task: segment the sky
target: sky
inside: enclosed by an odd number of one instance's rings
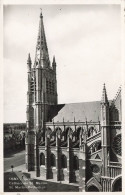
[[[34,63],[35,55],[35,50],[38,32],[39,22],[40,8],[42,8],[45,32],[46,36],[50,59],[51,63],[54,54],[55,55],[57,66],[57,79],[58,99],[58,103],[70,103],[94,101],[101,100],[103,84],[104,82],[106,85],[108,99],[113,99],[115,96],[121,83],[121,32],[120,5],[95,5],[8,5],[4,6],[4,24],[3,28],[4,32],[4,91],[4,123],[19,122],[26,122],[26,104],[27,82],[27,61],[28,53],[31,54],[32,63]]]

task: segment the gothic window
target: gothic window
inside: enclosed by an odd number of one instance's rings
[[[114,180],[116,181],[113,182],[112,188],[112,191],[115,192],[122,191],[122,178],[118,178]]]
[[[99,169],[98,165],[95,164],[91,166],[91,169],[93,173],[98,173],[100,171],[100,167]]]
[[[54,87],[54,83],[52,81],[52,92],[54,95],[54,89],[55,91]]]
[[[63,168],[67,168],[67,159],[65,155],[62,155],[61,158],[61,167]]]
[[[56,159],[54,154],[51,154],[50,158],[51,166],[54,167],[56,166]]]
[[[45,165],[45,156],[42,152],[40,155],[40,165]]]
[[[33,78],[31,79],[30,88],[31,92],[34,92],[34,79]]]
[[[30,113],[30,121],[32,128],[34,124],[34,108],[32,106],[29,111]]]
[[[50,82],[50,92],[52,95],[52,82]]]
[[[112,144],[113,151],[118,155],[121,156],[121,134],[117,134],[119,135],[115,136]]]
[[[51,95],[51,82],[49,80],[49,92]]]
[[[50,81],[46,80],[46,92],[50,94],[54,94],[54,85],[53,81]]]
[[[74,156],[73,159],[73,166],[74,170],[79,170],[79,160],[77,156]]]

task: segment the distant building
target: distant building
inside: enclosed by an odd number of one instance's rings
[[[54,181],[65,181],[65,183],[77,183],[79,186],[79,191],[101,191],[105,192],[116,191],[121,191],[122,189],[121,175],[122,171],[121,156],[121,88],[119,89],[115,99],[109,101],[107,96],[105,84],[103,87],[101,101],[88,102],[69,104],[58,104],[58,102],[56,72],[56,61],[54,56],[53,59],[52,66],[50,63],[45,34],[43,22],[43,17],[41,12],[40,16],[39,31],[37,41],[35,61],[33,67],[29,53],[27,64],[28,72],[27,112],[27,120],[26,149],[26,167],[28,171],[35,171],[37,176],[44,180],[51,179]]]
[[[3,126],[3,131],[4,129],[3,133],[4,141],[4,152],[8,152],[8,150],[24,149],[25,147],[25,141],[26,127],[26,123],[5,123]]]
[[[8,133],[7,132],[11,133],[11,132],[16,130],[19,131],[26,131],[26,123],[4,123],[3,125],[4,133]]]

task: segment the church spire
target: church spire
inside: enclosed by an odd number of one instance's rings
[[[107,92],[106,91],[105,82],[103,86],[102,98],[101,102],[104,103],[108,103]]]
[[[44,29],[43,18],[42,11],[40,14],[39,28],[37,41],[36,50],[35,62],[34,66],[36,67],[37,66],[45,68],[50,66],[49,55],[47,45],[45,33]]]

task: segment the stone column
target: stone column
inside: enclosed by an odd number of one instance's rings
[[[86,171],[86,144],[85,143],[80,146],[79,157],[79,191],[81,192],[85,192],[85,185]]]
[[[61,164],[60,152],[60,148],[61,136],[61,132],[59,129],[56,133],[56,153],[57,151],[56,159],[56,163],[57,177],[57,181],[60,181],[60,172],[61,166],[60,168]]]
[[[80,146],[79,155],[79,191],[81,192],[85,192],[85,187],[86,171],[86,138],[87,134],[86,134],[85,130],[81,130],[80,135],[80,143],[79,148]],[[86,124],[87,126],[87,123]]]
[[[35,132],[35,140],[34,153],[35,165],[36,177],[39,177],[40,175],[40,160],[39,157],[40,159],[39,155],[39,151],[38,138],[38,132]]]
[[[45,165],[46,179],[49,179],[49,175],[50,161],[50,135],[47,131],[45,134]]]
[[[67,141],[68,142],[67,145],[67,153],[68,151],[67,158],[67,179],[70,184],[72,181],[72,172],[73,168],[72,155],[72,131],[69,131]]]

